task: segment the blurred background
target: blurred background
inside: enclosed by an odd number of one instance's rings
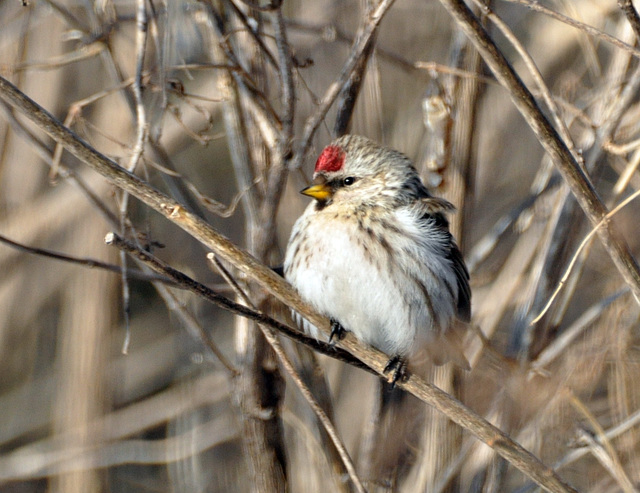
[[[368,136],[410,156],[435,194],[448,198],[459,210],[450,220],[471,271],[474,321],[464,348],[473,369],[427,368],[424,375],[501,428],[582,492],[640,491],[640,368],[638,306],[597,238],[585,245],[556,299],[536,322],[591,228],[533,133],[437,0],[396,0],[385,13],[375,37],[362,50],[353,48],[377,1],[146,0],[6,0],[0,3],[0,73],[94,147],[206,219],[213,227],[272,267],[280,264],[292,225],[309,200],[296,192],[308,184],[318,152],[344,130]],[[267,491],[352,491],[352,486],[310,409],[255,327],[188,293],[163,284],[129,258],[127,277],[118,272],[124,257],[103,242],[106,232],[117,231],[192,277],[234,298],[200,243],[90,170],[5,103],[0,102],[0,492],[224,492]],[[629,2],[590,0],[496,0],[481,19],[589,175],[603,200],[611,209],[640,188],[639,49]],[[311,384],[330,413],[368,491],[535,491],[537,486],[469,434],[415,401],[403,433],[391,434],[376,416],[376,377],[283,340],[283,344],[300,369],[314,368]],[[639,208],[637,199],[616,214],[615,219],[635,255],[640,257]],[[255,305],[286,322],[289,312],[253,286],[246,287]],[[114,271],[19,249],[10,241],[80,259],[98,260],[114,266]],[[324,97],[338,79],[347,87],[325,112]],[[354,77],[339,79],[346,64],[357,55]]]

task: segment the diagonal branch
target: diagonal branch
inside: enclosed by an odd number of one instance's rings
[[[603,31],[565,15],[548,8],[536,1],[530,0],[504,0],[510,3],[514,3],[523,5],[533,11],[539,12],[568,25],[584,32],[588,35],[599,39],[627,52],[636,58],[640,60],[640,50]]]
[[[308,118],[305,124],[300,144],[293,162],[294,167],[300,167],[311,144],[311,140],[331,107],[351,78],[354,72],[358,67],[362,58],[368,56],[367,48],[372,40],[383,17],[393,4],[395,0],[381,0],[365,21],[359,32],[348,59],[345,63],[338,79],[331,84],[325,94],[319,107],[313,115]]]
[[[306,345],[318,352],[373,373],[368,367],[347,352],[330,344],[317,340],[270,317],[245,305],[239,304],[191,278],[182,272],[171,267],[158,258],[110,231],[105,237],[105,244],[115,247],[131,256],[179,288],[190,291],[203,299],[235,314],[246,318],[271,329],[277,330],[281,334],[292,340]],[[200,337],[204,343],[209,347],[208,336]]]
[[[29,246],[12,240],[0,234],[0,243],[5,244],[16,250],[27,253],[82,266],[101,269],[120,274],[122,273],[122,267],[114,264],[91,258],[81,258],[46,249]],[[130,278],[143,281],[157,281],[169,284],[175,284],[172,280],[166,277],[150,274],[140,271],[129,270],[126,275]]]
[[[462,0],[440,0],[442,4],[473,43],[497,79],[509,92],[513,102],[532,129],[568,185],[590,222],[595,226],[603,220],[608,212],[593,186],[564,142],[541,111],[534,98],[477,18]],[[640,304],[640,269],[623,236],[613,222],[606,221],[605,225],[598,230],[599,238],[636,299]]]
[[[632,0],[618,0],[618,5],[625,14],[636,36],[636,37],[640,39],[640,16],[637,11],[632,2]]]

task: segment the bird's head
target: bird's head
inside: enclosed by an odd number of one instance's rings
[[[314,184],[300,192],[314,198],[324,205],[335,203],[351,204],[355,206],[373,203],[380,205],[402,201],[405,195],[415,194],[423,186],[409,159],[399,152],[382,146],[364,137],[353,135],[346,135],[333,142],[322,151],[315,165]]]

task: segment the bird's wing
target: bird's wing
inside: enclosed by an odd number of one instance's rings
[[[471,318],[471,292],[469,284],[469,274],[459,249],[452,237],[448,255],[448,257],[452,262],[457,281],[458,293],[457,314],[459,319],[465,322],[469,322]]]
[[[443,213],[455,211],[455,207],[449,202],[444,199],[430,196],[426,190],[424,192],[425,196],[420,197],[415,205],[418,209],[422,221],[431,221],[435,226],[443,231],[448,239],[446,258],[451,261],[456,277],[458,291],[457,314],[458,318],[465,322],[469,322],[471,317],[471,292],[469,284],[469,274],[460,251],[453,237],[449,231],[449,222]]]

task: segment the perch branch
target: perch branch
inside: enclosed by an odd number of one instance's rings
[[[0,98],[22,112],[36,125],[61,144],[71,153],[116,186],[131,194],[200,241],[217,255],[241,271],[282,302],[302,315],[328,338],[330,331],[330,321],[316,312],[300,298],[287,282],[270,269],[239,248],[197,216],[185,210],[179,203],[150,186],[138,177],[127,171],[88,145],[46,111],[5,79],[0,76]],[[482,417],[440,389],[426,382],[414,374],[408,374],[406,380],[397,385],[444,414],[490,447],[543,488],[552,492],[576,492],[573,488],[564,483],[553,470],[544,465],[540,460]],[[352,334],[348,334],[339,344],[381,376],[389,358],[380,351],[357,342]]]
[[[370,368],[345,351],[310,337],[260,312],[237,303],[223,296],[179,271],[167,265],[161,260],[112,232],[106,235],[105,242],[134,257],[155,272],[169,280],[178,288],[190,291],[209,302],[213,303],[233,313],[244,317],[275,330],[293,340],[304,344],[319,352],[373,373]],[[202,339],[207,343],[207,337]]]

